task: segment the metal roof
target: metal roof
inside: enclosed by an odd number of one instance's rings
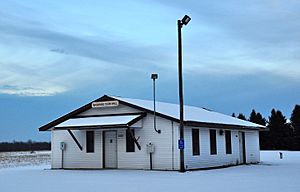
[[[142,114],[138,115],[122,115],[106,116],[90,117],[72,118],[65,121],[55,126],[54,129],[90,129],[95,128],[99,129],[117,127],[127,127],[133,124],[136,120],[141,118]]]
[[[247,121],[241,120],[237,118],[226,115],[216,112],[199,107],[189,106],[184,105],[184,124],[187,125],[194,126],[211,128],[246,129],[264,129],[267,127],[260,125]],[[71,112],[47,124],[40,127],[39,130],[44,131],[48,130],[70,119],[74,118],[81,113],[92,108],[92,102],[118,100],[121,104],[138,109],[142,112],[153,114],[153,101],[127,98],[125,98],[105,95]],[[156,115],[179,123],[179,105],[175,104],[160,102],[156,102]],[[138,118],[142,118],[142,116]]]

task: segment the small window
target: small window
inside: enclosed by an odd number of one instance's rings
[[[129,131],[128,130],[127,128],[126,133],[126,152],[135,152],[135,144],[133,138],[131,136]],[[131,131],[134,137],[135,133],[133,129],[132,128]]]
[[[86,134],[86,152],[89,153],[93,153],[94,151],[94,131],[87,131]]]
[[[231,135],[231,131],[230,130],[226,130],[225,132],[225,136],[226,150],[226,154],[232,154],[232,150]]]
[[[196,155],[200,155],[200,150],[199,135],[199,129],[192,129],[192,145],[193,153],[194,157]]]
[[[216,130],[210,130],[210,154],[212,155],[216,155],[217,153],[217,149],[216,134]]]

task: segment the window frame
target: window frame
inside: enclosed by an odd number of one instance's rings
[[[94,153],[95,151],[95,132],[93,131],[86,131],[86,153]]]
[[[126,152],[129,153],[135,152],[135,145],[133,137],[132,139],[129,132],[127,128],[126,130]],[[131,129],[131,131],[133,134],[134,137],[135,135],[135,130],[133,129]]]
[[[198,129],[192,129],[192,152],[193,156],[199,156],[200,154],[200,130]]]
[[[232,135],[230,130],[225,130],[225,146],[226,154],[232,154]]]
[[[210,155],[217,155],[217,130],[215,129],[211,129],[209,130],[210,142]]]

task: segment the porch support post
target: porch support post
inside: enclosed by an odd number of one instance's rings
[[[70,129],[67,129],[67,130],[77,145],[80,150],[82,151],[83,148],[82,147],[79,142],[76,138],[75,136]]]

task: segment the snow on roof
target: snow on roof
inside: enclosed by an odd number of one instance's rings
[[[198,107],[190,106],[186,106],[185,104],[184,109],[184,121],[191,121],[207,123],[214,123],[219,124],[234,125],[250,127],[264,128],[266,127],[247,121],[243,120],[233,117],[216,112]],[[169,116],[174,118],[179,119],[179,106],[178,104],[174,104],[162,102],[156,102],[156,112]],[[109,96],[118,100],[119,100],[136,105],[149,110],[153,111],[153,101],[147,100],[134,99],[128,98],[123,98],[121,97]]]
[[[125,125],[127,124],[134,119],[139,117],[141,115],[121,115],[119,116],[110,116],[92,117],[76,118],[67,120],[55,126],[56,127],[61,127],[59,128],[66,127],[71,127],[90,126],[98,126],[117,125]]]

